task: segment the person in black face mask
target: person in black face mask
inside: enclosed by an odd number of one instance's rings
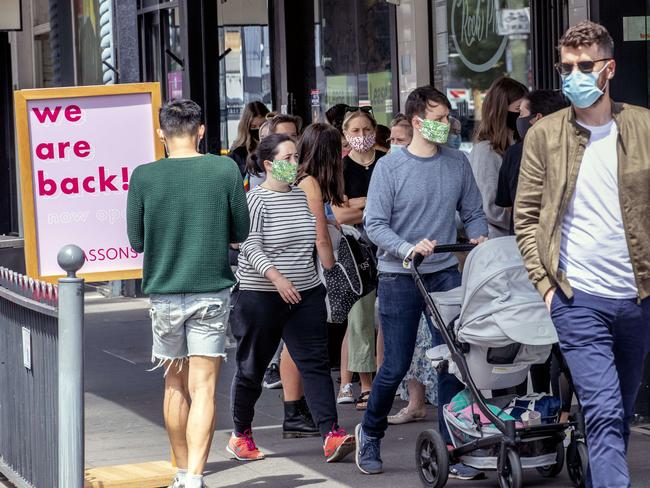
[[[568,106],[563,96],[559,91],[543,90],[536,90],[526,95],[521,102],[518,117],[511,116],[512,111],[508,113],[508,126],[514,125],[519,141],[509,147],[505,152],[499,173],[495,205],[511,210],[514,204],[523,150],[524,139],[527,132],[541,118]],[[514,236],[514,224],[511,214],[510,221],[510,234]]]
[[[483,204],[483,210],[487,217],[489,229],[489,239],[508,235],[510,230],[511,212],[496,205],[495,200],[499,172],[504,154],[508,147],[518,140],[516,133],[516,121],[519,115],[521,101],[528,92],[528,88],[521,83],[509,77],[501,77],[494,81],[488,91],[481,108],[481,121],[475,136],[475,142],[469,157],[475,179],[481,193]]]
[[[240,119],[238,130],[237,137],[232,146],[228,156],[234,160],[237,164],[243,177],[246,173],[246,163],[250,155],[255,153],[259,140],[259,127],[265,122],[265,118],[269,111],[267,107],[261,102],[255,101],[246,105]]]

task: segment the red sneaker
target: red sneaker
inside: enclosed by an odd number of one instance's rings
[[[336,462],[341,460],[347,456],[350,453],[355,450],[356,441],[354,436],[348,434],[342,427],[337,429],[333,429],[327,436],[324,443],[324,452],[327,462]]]
[[[239,437],[233,433],[226,448],[227,451],[239,461],[253,461],[265,459],[265,454],[258,449],[253,439],[251,429],[245,431],[243,436]]]

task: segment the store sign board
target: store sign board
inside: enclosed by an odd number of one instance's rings
[[[388,71],[368,73],[368,83],[369,105],[373,107],[375,117],[378,123],[385,125],[389,125],[392,115],[392,73]],[[387,101],[391,99],[390,111],[387,110]]]
[[[452,106],[453,111],[458,109],[458,104],[463,102],[467,103],[469,108],[473,109],[472,91],[471,89],[463,88],[447,88],[447,96]]]
[[[22,30],[21,5],[21,0],[0,0],[0,31],[18,31]]]
[[[633,16],[631,17],[623,17],[623,25],[624,41],[646,41],[650,40],[650,16]]]
[[[345,103],[351,105],[357,104],[356,103],[357,90],[353,87],[356,82],[356,77],[345,75],[338,75],[334,76],[326,76],[326,106],[329,107],[339,103]]]
[[[311,106],[314,107],[320,107],[320,91],[317,89],[312,89],[310,93],[311,95]]]
[[[160,105],[160,85],[155,83],[61,88],[16,91],[14,96],[18,138],[25,239],[25,253],[28,275],[53,282],[62,272],[57,263],[57,253],[65,244],[77,244],[84,251],[85,261],[80,274],[90,281],[137,278],[141,277],[142,257],[130,247],[126,232],[126,203],[129,179],[136,166],[161,158],[163,151],[155,133]]]
[[[499,22],[498,33],[503,36],[522,35],[530,33],[530,8],[522,8],[520,9],[501,9],[499,16]]]
[[[492,68],[502,57],[507,44],[507,36],[499,34],[499,13],[497,0],[450,0],[452,5],[449,19],[451,36],[455,49],[462,62],[470,69],[475,72],[485,72]]]
[[[167,97],[169,100],[182,99],[183,97],[183,71],[172,71],[167,74]]]

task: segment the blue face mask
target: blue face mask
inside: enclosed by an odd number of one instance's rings
[[[390,147],[390,153],[395,153],[406,147],[405,145],[395,144],[391,144]]]
[[[448,146],[458,150],[461,146],[462,138],[460,134],[450,134],[448,138],[447,144]]]
[[[607,67],[609,64],[608,62],[599,72],[583,73],[577,70],[568,75],[563,77],[562,91],[575,107],[583,109],[588,108],[598,101],[605,92],[598,87],[598,80],[600,75]]]

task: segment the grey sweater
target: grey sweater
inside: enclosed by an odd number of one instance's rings
[[[457,230],[455,216],[458,211],[470,239],[486,236],[488,231],[480,194],[466,156],[461,152],[445,146],[439,146],[438,153],[430,158],[420,158],[413,155],[405,148],[383,157],[377,162],[370,184],[364,216],[365,229],[372,242],[378,246],[379,271],[389,273],[409,273],[403,266],[403,261],[411,249],[422,239],[436,240],[440,244],[451,244],[457,242]],[[420,269],[423,273],[433,273],[457,264],[457,260],[453,254],[435,254],[425,259]]]
[[[502,164],[502,157],[493,150],[489,141],[482,141],[474,144],[469,159],[475,179],[482,197],[483,204],[483,208],[487,218],[489,229],[489,238],[501,237],[510,235],[510,228],[511,210],[499,206],[495,204],[500,169]]]

